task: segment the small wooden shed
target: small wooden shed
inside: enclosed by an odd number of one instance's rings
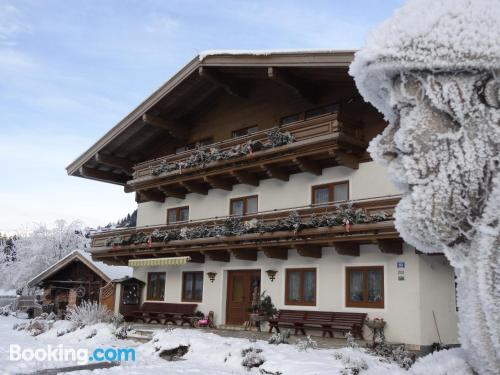
[[[79,250],[75,250],[30,280],[27,286],[43,288],[42,305],[46,311],[52,311],[60,316],[64,316],[67,310],[79,305],[83,301],[95,301],[107,306],[110,310],[114,310],[116,285],[112,280],[119,279],[132,275],[132,269],[124,266],[110,266],[100,262],[93,261],[88,253]]]

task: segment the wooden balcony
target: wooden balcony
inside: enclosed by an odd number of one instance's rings
[[[366,143],[359,134],[360,130],[351,124],[344,124],[338,121],[338,112],[306,120],[299,121],[282,126],[280,130],[291,134],[294,139],[292,143],[249,153],[245,155],[212,162],[205,165],[188,168],[179,168],[168,172],[158,173],[159,167],[187,161],[197,150],[192,150],[148,161],[134,166],[133,180],[127,182],[127,190],[137,192],[136,198],[138,202],[151,201],[163,202],[166,197],[184,198],[187,193],[207,194],[209,189],[217,188],[231,191],[234,184],[245,184],[258,186],[260,180],[270,178],[287,181],[292,173],[307,172],[320,176],[323,169],[331,166],[342,165],[357,169],[360,155],[366,150]],[[226,151],[253,141],[267,142],[269,128],[247,136],[229,139],[206,147]]]
[[[402,243],[394,226],[393,215],[394,208],[401,196],[385,197],[323,205],[298,207],[281,210],[266,211],[240,217],[239,224],[244,225],[259,225],[278,229],[268,231],[250,230],[238,235],[207,235],[179,238],[178,234],[180,230],[194,229],[208,232],[222,226],[230,217],[217,217],[167,225],[108,231],[97,233],[92,236],[91,252],[94,259],[113,264],[126,264],[129,259],[133,258],[177,256],[190,256],[192,262],[204,262],[206,256],[213,260],[228,262],[232,256],[238,259],[256,260],[259,250],[270,258],[287,259],[289,249],[294,248],[303,256],[319,258],[322,253],[322,247],[335,246],[337,252],[343,255],[359,256],[359,244],[376,243],[382,252],[400,254],[402,250]],[[357,211],[369,215],[347,225],[332,221],[327,224],[325,218],[337,218],[341,207],[351,213]],[[292,216],[303,224],[283,229],[283,220],[289,220]],[[174,233],[178,236],[170,238],[166,233]]]

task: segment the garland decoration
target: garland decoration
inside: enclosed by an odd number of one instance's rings
[[[267,133],[268,139],[265,143],[258,140],[250,140],[245,143],[234,146],[227,150],[222,150],[217,147],[197,147],[185,161],[171,162],[168,163],[164,162],[152,170],[152,175],[157,176],[166,173],[177,171],[181,174],[184,169],[196,167],[204,167],[213,162],[230,159],[243,156],[250,155],[256,152],[273,148],[293,143],[295,140],[292,134],[288,132],[282,132],[279,128],[275,127]]]
[[[120,236],[106,240],[106,246],[115,248],[117,246],[147,244],[149,248],[154,243],[165,243],[172,240],[185,240],[216,237],[237,236],[256,233],[270,233],[280,231],[292,231],[296,233],[304,229],[326,227],[345,226],[347,221],[350,228],[356,224],[379,222],[389,220],[391,217],[384,212],[370,214],[362,209],[355,209],[350,205],[339,206],[333,213],[317,215],[313,214],[309,220],[304,222],[297,211],[292,211],[287,217],[279,219],[275,222],[271,223],[265,223],[260,219],[255,218],[246,221],[239,217],[234,216],[226,218],[222,223],[210,227],[205,224],[201,224],[196,226],[177,228],[162,230],[156,230],[151,233],[140,232],[130,235]]]

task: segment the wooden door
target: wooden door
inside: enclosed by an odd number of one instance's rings
[[[248,320],[249,310],[252,305],[252,297],[254,293],[260,293],[260,270],[240,270],[236,271],[228,271],[228,279],[227,298],[226,302],[227,306],[226,313],[226,324],[231,324],[238,325],[243,323]]]

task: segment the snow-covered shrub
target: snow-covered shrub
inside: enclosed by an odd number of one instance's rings
[[[410,353],[406,350],[404,345],[393,345],[382,343],[373,348],[369,349],[369,353],[373,354],[373,355],[387,359],[388,361],[397,363],[401,367],[405,369],[409,369],[415,361],[415,355]]]
[[[346,343],[347,347],[353,348],[357,348],[358,346],[355,341],[355,339],[351,332],[349,331],[345,333]]]
[[[97,335],[97,331],[98,330],[94,329],[84,338],[89,339],[90,339]]]
[[[116,338],[121,339],[125,339],[127,338],[130,331],[132,331],[132,327],[128,325],[124,325],[117,328],[113,333]]]
[[[268,342],[270,344],[276,345],[285,344],[289,344],[290,332],[290,330],[286,330],[282,333],[275,333],[269,337]]]
[[[368,366],[366,362],[362,359],[361,359],[344,358],[344,365],[345,367],[340,371],[341,375],[358,375],[363,371],[368,369]]]
[[[252,368],[261,366],[265,361],[265,360],[261,353],[262,353],[262,349],[252,347],[248,347],[250,348],[243,349],[241,353],[241,354],[243,358],[241,365],[246,368],[249,370]]]
[[[0,316],[9,316],[11,314],[12,310],[12,303],[10,303],[0,308]]]
[[[83,301],[79,306],[77,306],[68,313],[66,319],[72,322],[75,327],[82,327],[99,323],[110,323],[117,326],[123,321],[123,316],[114,313],[107,308],[107,307],[96,302]]]
[[[318,346],[317,342],[313,339],[312,339],[310,335],[307,335],[305,339],[299,339],[296,345],[299,351],[306,351],[309,349],[316,349],[319,347]]]

